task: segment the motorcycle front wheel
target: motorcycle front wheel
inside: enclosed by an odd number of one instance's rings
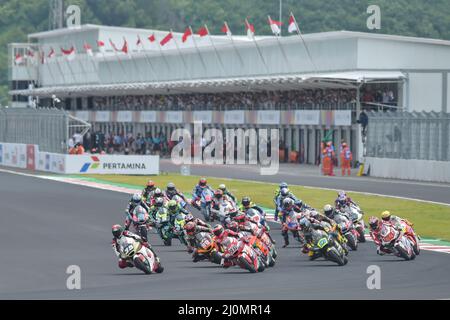
[[[332,247],[326,253],[326,255],[327,259],[338,264],[340,266],[342,266],[346,264],[344,259],[338,253],[336,248]]]
[[[257,271],[254,266],[249,263],[244,257],[240,257],[239,260],[240,264],[247,270],[251,273],[256,273]]]

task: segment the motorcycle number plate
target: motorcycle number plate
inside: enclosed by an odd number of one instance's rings
[[[129,256],[131,253],[131,256],[134,252],[134,246],[131,244],[127,245],[124,249],[124,251],[125,255]]]
[[[328,242],[329,241],[325,238],[323,238],[319,240],[318,245],[319,248],[323,248]]]
[[[230,253],[230,254],[234,254],[238,249],[239,248],[235,245],[233,246],[228,250]]]

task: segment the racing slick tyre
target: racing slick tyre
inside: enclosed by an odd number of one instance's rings
[[[245,269],[249,271],[251,273],[256,273],[257,271],[254,267],[254,266],[249,263],[244,257],[240,257],[239,259],[241,264],[243,265]]]
[[[357,240],[352,234],[348,234],[346,237],[347,241],[347,245],[349,246],[351,250],[356,251],[357,249]]]
[[[144,262],[141,260],[139,255],[134,258],[134,263],[135,267],[142,271],[146,274],[150,274],[152,273],[149,266]]]
[[[410,258],[407,252],[402,247],[398,246],[396,248],[402,258],[407,261],[411,259]]]
[[[342,258],[340,256],[335,248],[330,248],[327,253],[327,259],[338,264],[340,266],[346,265],[345,264],[345,260]]]

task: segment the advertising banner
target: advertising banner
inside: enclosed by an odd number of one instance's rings
[[[133,113],[130,111],[117,111],[117,115],[116,120],[118,122],[124,122],[129,123],[133,121]]]
[[[337,126],[351,126],[351,110],[335,110],[334,113],[334,125]]]
[[[165,112],[165,123],[183,123],[183,112],[181,111],[169,111]]]
[[[195,122],[199,121],[203,123],[208,124],[212,123],[212,111],[195,111],[193,112],[192,121]]]
[[[35,165],[36,159],[36,146],[34,145],[27,145],[26,150],[28,151],[26,152],[27,158],[27,164],[26,166],[28,170],[35,170],[36,168],[36,163]]]
[[[75,117],[79,118],[80,119],[85,121],[89,121],[90,120],[89,117],[89,111],[76,111],[75,113]]]
[[[111,113],[108,111],[96,111],[95,114],[95,122],[110,122],[111,118]]]
[[[139,122],[144,123],[156,123],[157,121],[157,112],[155,111],[141,111],[140,114]]]
[[[320,111],[316,110],[296,110],[294,116],[295,114],[295,119],[294,123],[297,125],[319,125],[320,123]]]
[[[280,123],[280,111],[264,110],[262,111],[257,111],[257,124],[275,125],[279,125]]]
[[[1,160],[2,165],[7,166],[21,168],[25,169],[27,166],[27,145],[23,144],[2,143],[2,162]]]
[[[230,111],[224,111],[224,115],[223,122],[225,124],[244,124],[245,122],[245,112],[242,110],[232,110]]]
[[[66,169],[65,173],[76,174],[132,174],[141,175],[159,174],[159,156],[137,156],[115,155],[66,155],[66,163],[65,161]]]

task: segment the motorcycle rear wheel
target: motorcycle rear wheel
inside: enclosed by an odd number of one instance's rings
[[[249,263],[244,257],[240,257],[239,260],[241,265],[247,270],[251,273],[256,273],[257,271],[254,267],[254,266]]]

